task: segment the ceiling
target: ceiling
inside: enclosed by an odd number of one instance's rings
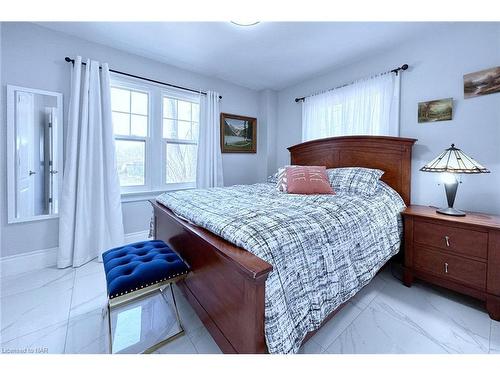
[[[423,33],[434,32],[439,28],[444,27],[445,23],[383,22],[263,22],[251,27],[238,26],[229,22],[44,22],[39,24],[49,28],[105,45],[169,64],[180,68],[229,81],[255,90],[268,89],[279,90],[297,83],[310,77],[363,58],[375,53],[380,53],[413,38],[422,37]]]

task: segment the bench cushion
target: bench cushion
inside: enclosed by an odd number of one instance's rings
[[[103,255],[103,262],[106,275],[108,297],[111,299],[146,287],[157,283],[166,281],[181,275],[187,274],[189,270],[187,265],[183,261],[166,243],[160,240],[152,240],[133,243],[106,251]]]

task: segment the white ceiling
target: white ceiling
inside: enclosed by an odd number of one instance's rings
[[[445,25],[444,23],[360,22],[264,22],[251,27],[241,27],[228,22],[45,22],[40,25],[108,46],[146,57],[188,70],[223,79],[253,89],[281,89],[328,70],[388,49],[429,32],[434,32]],[[406,61],[394,61],[395,66]]]

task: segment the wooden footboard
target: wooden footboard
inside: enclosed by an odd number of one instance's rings
[[[209,332],[224,353],[267,353],[267,348],[264,333],[264,314],[265,282],[272,269],[271,265],[251,253],[232,244],[204,229],[190,224],[178,218],[167,208],[155,201],[150,201],[154,209],[156,238],[164,241],[182,257],[191,266],[191,274],[179,285]]]

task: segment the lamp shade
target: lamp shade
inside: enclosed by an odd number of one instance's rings
[[[450,148],[448,148],[438,156],[420,169],[420,171],[429,172],[438,172],[461,173],[471,174],[474,173],[490,173],[490,171],[472,158],[468,156],[460,149],[456,148],[453,143]]]

